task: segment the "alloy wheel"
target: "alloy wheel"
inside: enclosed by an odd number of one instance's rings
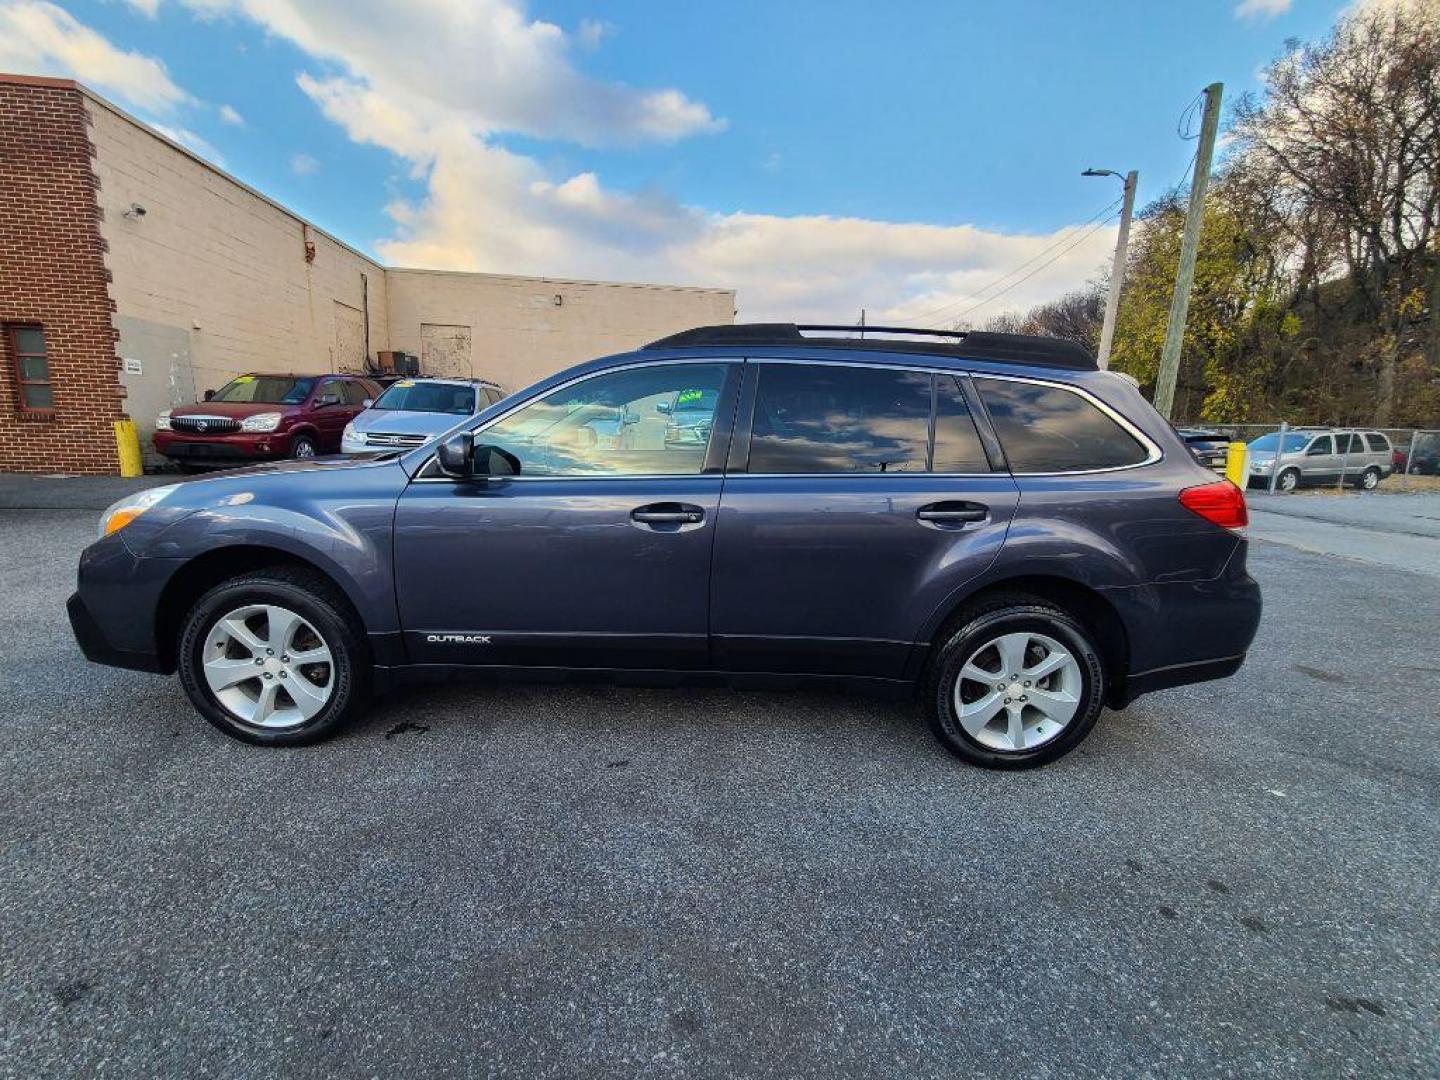
[[[302,439],[294,446],[294,457],[297,459],[307,459],[316,457],[316,449],[313,443],[307,440]]]
[[[318,714],[330,700],[334,687],[335,666],[330,647],[310,622],[289,609],[274,604],[254,604],[237,608],[222,616],[212,627],[203,646],[202,666],[207,685],[223,708],[241,722],[266,729],[281,729],[301,726]]]
[[[960,724],[969,736],[991,750],[1006,752],[1031,751],[1052,741],[1064,731],[1078,711],[1084,686],[1080,664],[1072,653],[1056,639],[1034,632],[1012,632],[989,640],[975,650],[961,668],[954,687],[954,709]]]

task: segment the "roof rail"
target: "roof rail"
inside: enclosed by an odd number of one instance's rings
[[[683,331],[644,345],[645,349],[705,347],[768,346],[772,347],[799,346],[931,354],[967,359],[991,360],[1035,366],[1079,370],[1096,370],[1096,361],[1080,343],[1056,338],[971,331],[951,331],[917,328],[821,324],[753,323],[706,326]],[[874,334],[903,335],[923,340],[897,340],[892,337],[870,337]]]

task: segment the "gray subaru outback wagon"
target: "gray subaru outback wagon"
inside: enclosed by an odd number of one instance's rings
[[[1202,467],[1133,385],[1067,342],[1007,335],[868,330],[862,341],[843,328],[768,324],[704,327],[568,369],[491,406],[425,445],[366,460],[323,460],[254,467],[144,492],[111,506],[80,562],[78,590],[67,605],[76,637],[90,660],[178,676],[200,714],[232,737],[273,747],[315,742],[359,714],[371,692],[403,677],[536,673],[648,683],[822,681],[915,693],[941,743],[967,761],[1000,769],[1034,766],[1060,757],[1084,740],[1104,706],[1119,709],[1144,692],[1231,675],[1241,665],[1261,617],[1259,590],[1247,572],[1244,495]]]

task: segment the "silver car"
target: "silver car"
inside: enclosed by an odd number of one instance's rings
[[[481,380],[414,378],[395,381],[344,428],[341,447],[342,453],[354,455],[373,454],[418,446],[453,427],[465,417],[478,413],[506,395],[497,384]]]
[[[1393,448],[1383,432],[1338,430],[1295,430],[1285,434],[1275,486],[1278,491],[1290,492],[1303,485],[1337,485],[1343,481],[1367,490],[1373,489],[1393,471]],[[1249,442],[1248,484],[1253,487],[1268,486],[1280,440],[1279,433],[1271,433]]]

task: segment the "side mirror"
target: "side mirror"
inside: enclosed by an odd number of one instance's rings
[[[368,409],[374,406],[374,399],[367,398],[362,401],[362,409]]]
[[[436,459],[439,469],[448,477],[467,480],[472,478],[474,474],[473,464],[474,456],[473,433],[467,431],[458,433],[440,443],[437,448]]]
[[[214,398],[216,390],[208,389],[203,392],[203,400],[208,402]]]

